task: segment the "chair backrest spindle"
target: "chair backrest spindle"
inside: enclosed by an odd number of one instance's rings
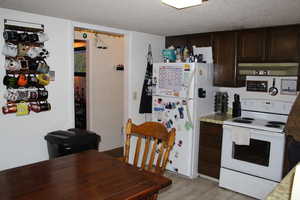
[[[146,169],[146,164],[148,157],[149,148],[151,140],[151,137],[146,137],[145,147],[144,150],[142,163],[141,167],[142,169]]]
[[[139,134],[136,146],[135,154],[134,159],[134,166],[137,166],[138,164],[139,157],[141,145],[142,140],[142,136],[140,135]]]

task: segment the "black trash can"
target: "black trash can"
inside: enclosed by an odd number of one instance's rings
[[[44,137],[47,142],[49,157],[51,159],[62,156],[80,152],[92,149],[94,149],[98,150],[98,147],[101,140],[101,137],[95,133],[87,130],[72,128],[74,129],[69,129],[66,131],[62,130],[54,131],[49,133]]]

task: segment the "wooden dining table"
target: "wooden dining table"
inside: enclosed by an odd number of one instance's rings
[[[159,192],[159,190],[168,186],[172,183],[170,179],[150,172],[143,171],[139,169],[110,156],[95,150],[91,150],[80,153],[66,156],[21,167],[6,170],[0,172],[0,200],[121,200],[149,199]]]

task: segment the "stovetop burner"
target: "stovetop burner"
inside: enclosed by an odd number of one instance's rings
[[[241,118],[238,119],[235,119],[233,120],[234,122],[243,123],[249,124],[253,122],[250,120],[248,120]]]
[[[282,125],[285,125],[286,123],[278,121],[269,121],[268,124]]]
[[[279,132],[283,132],[285,123],[281,121],[278,120],[278,122],[276,119],[272,121],[272,119],[269,121],[265,119],[261,118],[257,118],[250,116],[251,117],[246,116],[245,117],[241,117],[232,119],[231,121],[225,122],[225,124],[230,125],[243,127],[248,128],[260,129],[261,130]]]
[[[282,126],[278,124],[267,124],[264,126],[274,128],[280,128]]]
[[[274,133],[285,133],[285,127],[288,116],[289,111],[292,106],[292,102],[286,102],[269,99],[246,99],[246,98],[241,101],[241,106],[242,108],[240,117],[238,117],[224,121],[225,127],[229,126],[234,126],[243,128],[247,128],[253,130],[257,130],[266,131]]]

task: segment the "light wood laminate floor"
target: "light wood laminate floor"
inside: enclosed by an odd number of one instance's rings
[[[253,200],[253,198],[224,189],[218,187],[218,183],[213,181],[202,178],[198,178],[193,180],[186,178],[167,172],[166,171],[165,175],[170,178],[171,178],[173,182],[171,186],[160,192],[159,197],[158,195],[158,200]]]

